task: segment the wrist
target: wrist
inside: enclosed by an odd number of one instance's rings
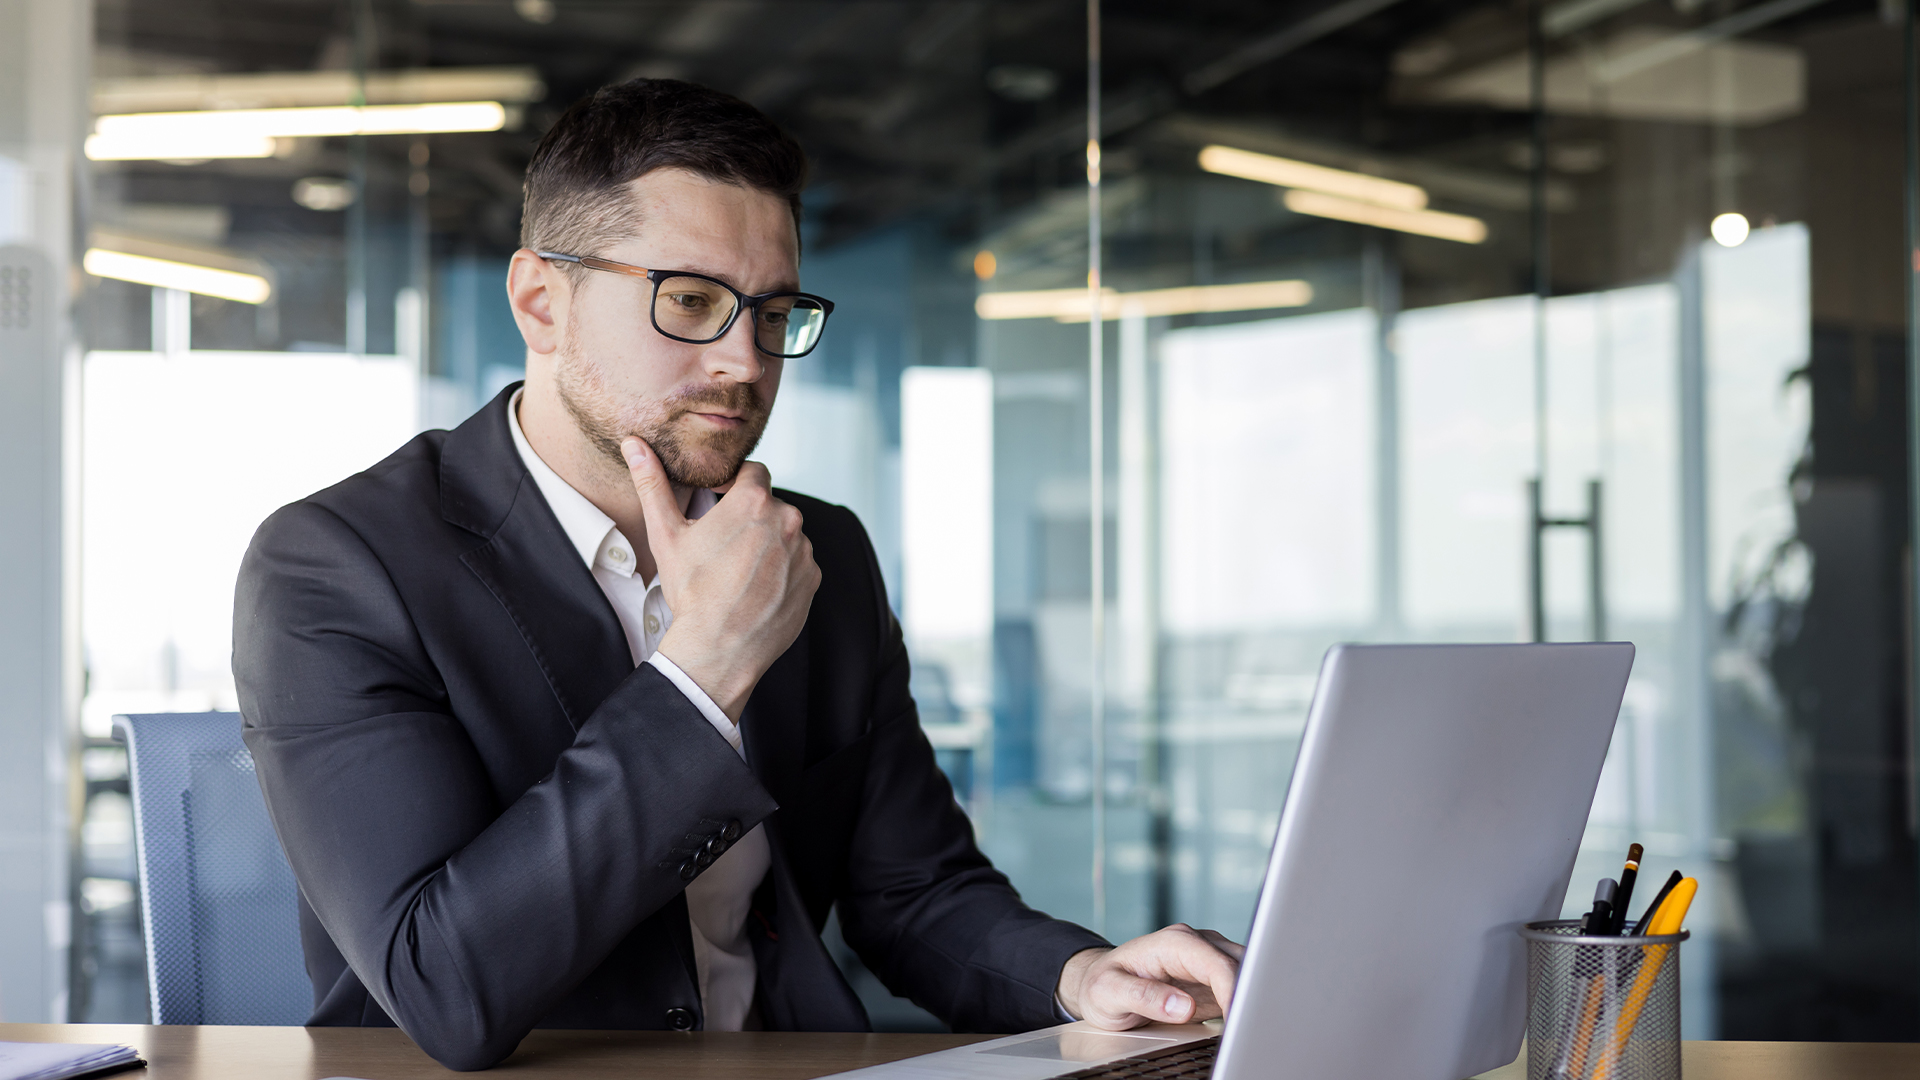
[[[730,721],[737,725],[743,713],[745,704],[757,682],[757,674],[743,670],[737,663],[732,663],[723,650],[700,647],[694,635],[681,633],[680,623],[676,621],[663,638],[656,652],[677,666],[717,705]]]
[[[1081,1002],[1088,972],[1100,957],[1111,951],[1111,947],[1097,947],[1079,951],[1068,958],[1061,971],[1056,988],[1056,1003],[1069,1015],[1077,1019],[1084,1019],[1086,1014]]]

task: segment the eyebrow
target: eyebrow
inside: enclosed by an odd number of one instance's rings
[[[660,269],[672,272],[681,271],[699,274],[714,278],[738,289],[740,284],[730,275],[720,271],[698,265],[683,265],[670,267],[649,267],[649,269]],[[796,279],[781,279],[769,292],[790,292],[799,291],[799,285]],[[744,288],[741,292],[748,292]]]

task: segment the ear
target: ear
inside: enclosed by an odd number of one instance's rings
[[[561,271],[529,249],[523,248],[514,253],[510,262],[506,285],[510,309],[527,346],[533,353],[550,354],[559,349],[571,298],[569,281]]]

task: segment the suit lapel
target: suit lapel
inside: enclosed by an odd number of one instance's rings
[[[441,464],[442,514],[447,520],[486,538],[486,542],[461,558],[504,607],[534,655],[570,723],[576,731],[614,688],[633,671],[631,654],[616,615],[539,492],[512,444],[505,411],[516,386],[512,386],[450,434],[443,446]]]

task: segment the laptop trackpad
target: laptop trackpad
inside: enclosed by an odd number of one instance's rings
[[[1077,1062],[1096,1062],[1140,1054],[1180,1040],[1140,1035],[1129,1035],[1083,1031],[1060,1031],[1046,1036],[1010,1045],[977,1051],[981,1054]]]

